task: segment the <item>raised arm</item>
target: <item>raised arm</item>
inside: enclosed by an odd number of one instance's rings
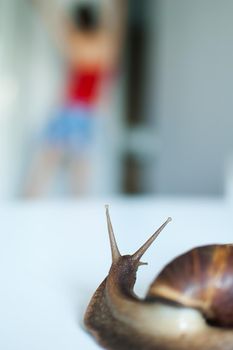
[[[56,0],[30,0],[34,7],[40,14],[51,35],[54,40],[57,47],[64,53],[66,53],[68,48],[68,39],[71,28],[71,23],[69,18],[64,9],[58,4]]]
[[[121,46],[122,42],[124,38],[127,26],[128,3],[128,0],[102,0],[102,18],[103,28],[106,32],[111,38],[114,44],[114,45]]]

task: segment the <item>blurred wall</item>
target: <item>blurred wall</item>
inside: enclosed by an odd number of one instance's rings
[[[1,97],[0,104],[1,126],[0,131],[1,135],[0,148],[1,170],[0,198],[8,198],[20,193],[19,184],[25,174],[23,170],[31,155],[32,147],[32,139],[36,136],[36,131],[42,124],[48,113],[48,109],[53,99],[51,92],[56,84],[56,77],[58,73],[57,64],[48,36],[42,26],[39,17],[35,13],[34,9],[30,1],[21,0],[17,1],[13,0],[0,0],[1,37],[0,52],[0,81]]]
[[[233,142],[232,134],[233,130],[233,9],[233,1],[229,0],[150,0],[151,12],[150,10],[151,35],[150,68],[149,100],[150,112],[156,120],[160,144],[153,174],[155,192],[165,194],[222,194],[224,187],[224,173],[226,159],[232,150]]]
[[[0,3],[0,181],[0,198],[6,198],[12,194],[15,170],[18,162],[17,155],[13,157],[18,138],[17,123],[15,116],[20,110],[20,94],[19,83],[21,72],[19,68],[21,64],[22,54],[23,50],[19,43],[18,39],[22,32],[24,26],[19,26],[19,20],[22,8],[12,0],[1,0]]]

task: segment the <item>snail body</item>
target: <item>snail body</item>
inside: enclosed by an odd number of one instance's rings
[[[170,220],[169,218],[156,232],[137,252],[132,255],[121,256],[117,246],[107,207],[107,218],[112,254],[112,264],[108,275],[96,291],[91,300],[86,312],[84,320],[86,326],[89,331],[104,348],[111,350],[183,350],[187,349],[194,350],[233,350],[233,245],[213,245],[196,248],[178,257],[166,266],[152,283],[144,299],[138,298],[133,291],[138,267],[144,264],[139,260]]]

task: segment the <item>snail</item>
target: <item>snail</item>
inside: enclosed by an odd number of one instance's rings
[[[145,244],[132,255],[121,255],[116,242],[107,205],[106,207],[107,222],[112,254],[112,264],[108,275],[100,285],[94,294],[85,313],[84,322],[87,329],[105,349],[114,350],[227,350],[233,350],[233,245],[210,245],[195,248],[179,256],[169,263],[158,275],[152,283],[144,299],[137,297],[133,290],[136,279],[136,274],[138,267],[146,263],[141,262],[141,258],[160,233],[171,220],[170,218],[147,240]]]

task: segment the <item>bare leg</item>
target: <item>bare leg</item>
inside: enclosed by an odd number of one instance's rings
[[[41,150],[35,157],[33,161],[27,177],[25,189],[23,193],[24,197],[34,197],[41,196],[45,192],[57,169],[61,162],[63,156],[63,152],[61,149],[53,147],[46,147]]]
[[[78,158],[79,157],[74,157],[71,159],[70,166],[70,186],[72,195],[76,196],[79,195],[87,195],[90,190],[90,177],[91,173],[90,160],[88,156],[82,155]]]

